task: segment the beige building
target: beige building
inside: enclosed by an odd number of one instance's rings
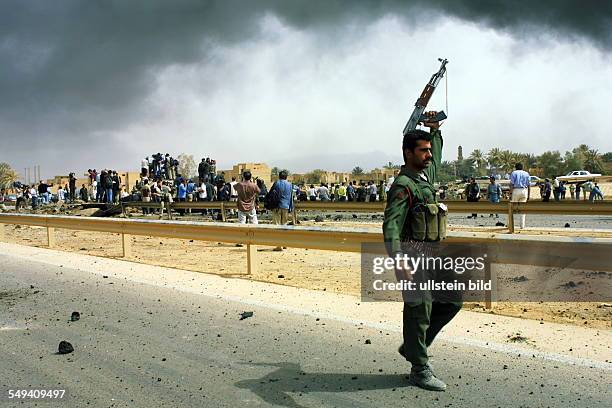
[[[229,182],[234,176],[237,181],[241,181],[241,176],[244,171],[248,170],[251,172],[253,179],[257,178],[263,180],[268,188],[271,184],[271,168],[267,164],[263,163],[238,163],[230,170],[217,171],[217,175],[223,173],[225,181]]]
[[[391,177],[395,177],[399,173],[399,169],[375,169],[370,172],[355,176],[350,173],[344,172],[323,171],[320,175],[320,182],[328,184],[336,184],[349,181],[355,181],[358,183],[372,181],[377,184],[381,181],[386,181]],[[309,173],[301,174],[290,174],[288,178],[291,182],[298,184],[304,183],[306,184],[310,184],[308,177]]]

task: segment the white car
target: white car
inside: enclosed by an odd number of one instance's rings
[[[531,175],[530,178],[530,186],[535,186],[539,183],[544,181],[544,180],[534,175]]]
[[[600,177],[602,174],[593,174],[588,171],[584,170],[577,171],[573,171],[564,176],[558,176],[556,180],[569,182],[584,181],[592,180],[596,177]]]

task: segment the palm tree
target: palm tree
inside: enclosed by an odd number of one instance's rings
[[[352,170],[351,174],[356,176],[364,174],[364,170],[361,167],[357,166]]]
[[[602,173],[604,168],[602,157],[596,149],[589,149],[583,153],[584,163],[584,168],[592,173]]]
[[[14,185],[12,184],[19,179],[19,174],[13,169],[11,167],[8,163],[0,163],[0,188],[10,188]]]
[[[500,161],[501,149],[497,148],[493,148],[487,153],[486,157],[488,164],[489,162],[489,167],[491,170],[495,170],[499,168],[500,166]]]
[[[517,154],[514,153],[508,150],[504,150],[500,152],[499,159],[499,168],[503,171],[507,173],[511,172],[514,167],[516,162],[518,161]]]
[[[478,175],[482,175],[486,165],[487,161],[484,155],[480,149],[477,149],[473,150],[469,157],[469,159],[473,162],[477,169]]]

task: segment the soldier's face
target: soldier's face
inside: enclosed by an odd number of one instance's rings
[[[417,140],[417,144],[414,150],[414,152],[408,149],[404,151],[407,165],[414,168],[418,170],[423,170],[428,167],[431,163],[432,158],[431,143],[430,141],[421,140]]]

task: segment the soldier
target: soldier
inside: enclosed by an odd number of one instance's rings
[[[426,231],[415,228],[423,212],[430,210],[427,214],[439,213],[445,218],[437,218],[435,223],[446,223],[445,206],[436,202],[435,192],[436,170],[441,165],[442,145],[443,141],[439,128],[439,122],[427,122],[423,124],[430,128],[430,132],[415,130],[407,133],[404,137],[402,147],[405,162],[389,191],[383,226],[384,239],[390,256],[402,255],[408,242],[412,245],[422,245],[425,240],[435,249],[440,245],[435,243],[444,237],[445,230]],[[412,364],[409,380],[412,384],[428,390],[442,391],[446,389],[446,384],[435,376],[428,360],[427,349],[441,329],[457,314],[461,307],[461,301],[447,302],[428,296],[417,299],[404,299],[403,322],[403,343],[398,352]],[[413,280],[410,270],[395,270],[399,279]],[[433,117],[436,112],[427,112],[428,117]]]

